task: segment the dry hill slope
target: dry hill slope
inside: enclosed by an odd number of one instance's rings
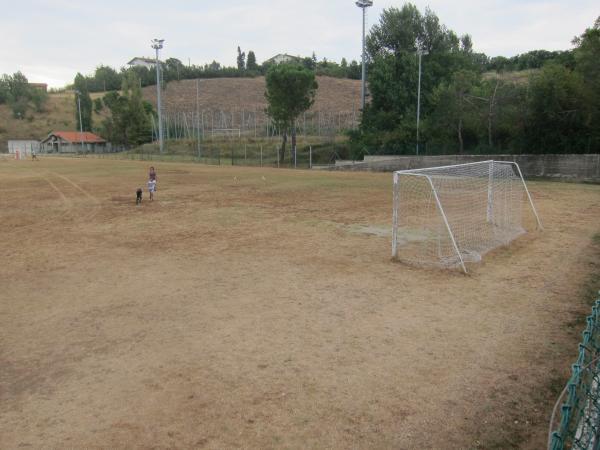
[[[200,109],[208,109],[228,111],[232,110],[261,111],[266,108],[265,89],[265,77],[255,78],[230,78],[202,79],[198,81],[198,101]],[[328,77],[317,77],[319,87],[312,111],[324,111],[347,112],[358,111],[360,107],[360,80],[341,79]],[[164,94],[164,106],[167,112],[186,111],[196,111],[196,80],[183,80],[169,83]],[[156,106],[156,86],[149,86],[144,88],[144,97]]]
[[[7,152],[7,140],[18,139],[32,139],[41,140],[50,132],[56,130],[75,130],[75,104],[72,93],[50,94],[44,112],[39,113],[29,110],[24,120],[16,120],[7,105],[0,105],[0,152]],[[263,112],[266,107],[264,76],[255,78],[233,78],[203,79],[199,80],[199,108],[205,110],[221,110],[225,111],[240,110]],[[312,109],[316,111],[341,112],[351,113],[360,109],[360,81],[325,77],[316,77],[319,84],[315,103]],[[196,110],[196,80],[184,80],[169,83],[164,94],[165,110],[169,112]],[[156,106],[156,86],[148,86],[143,89],[144,97]],[[100,125],[102,118],[94,113],[93,119],[95,129]],[[93,99],[104,94],[92,94]]]
[[[7,152],[7,141],[15,139],[23,139],[27,140],[31,139],[38,140],[42,139],[53,130],[75,130],[74,102],[71,94],[50,94],[44,112],[36,112],[30,108],[25,115],[25,118],[20,120],[14,118],[11,109],[6,105],[0,105],[0,152]]]
[[[32,109],[28,109],[23,119],[15,119],[10,108],[6,105],[0,105],[0,153],[7,152],[7,140],[41,140],[47,136],[51,131],[76,131],[75,110],[75,104],[74,95],[72,92],[50,93],[43,112],[37,112]],[[93,112],[93,121],[94,127],[99,126],[102,120],[102,116]],[[102,94],[92,94],[93,99]]]

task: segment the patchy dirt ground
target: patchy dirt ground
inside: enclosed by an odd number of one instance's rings
[[[0,434],[3,448],[150,448],[476,448],[543,447],[551,405],[574,357],[588,306],[582,299],[583,286],[593,273],[599,273],[598,248],[591,239],[600,230],[600,186],[551,183],[529,184],[546,227],[492,253],[467,276],[454,272],[420,270],[391,262],[389,235],[359,231],[389,228],[391,220],[391,178],[390,174],[332,173],[157,163],[158,189],[155,202],[135,207],[135,189],[145,183],[147,166],[138,162],[41,158],[41,162],[0,160],[0,346]]]

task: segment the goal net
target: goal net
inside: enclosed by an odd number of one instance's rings
[[[394,172],[392,256],[401,261],[415,265],[447,268],[458,267],[466,272],[465,262],[479,262],[483,254],[499,246],[507,244],[525,232],[522,222],[522,209],[526,199],[535,217],[538,228],[542,227],[519,167],[515,162],[490,161]]]

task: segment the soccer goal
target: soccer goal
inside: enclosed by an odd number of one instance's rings
[[[479,262],[483,254],[499,246],[507,244],[525,232],[522,219],[524,203],[528,203],[538,228],[543,228],[518,165],[514,162],[490,161],[394,172],[392,250],[393,258],[414,265],[448,268],[457,267],[466,272],[465,262]]]

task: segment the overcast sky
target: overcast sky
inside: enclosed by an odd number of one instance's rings
[[[172,57],[194,64],[204,64],[216,60],[225,65],[235,65],[236,51],[238,44],[246,52],[253,49],[259,63],[278,53],[308,56],[314,51],[319,59],[339,60],[343,57],[359,60],[360,53],[361,13],[352,0],[223,0],[212,2],[201,0],[138,1],[120,0],[87,1],[63,0],[0,0],[0,29],[4,41],[0,49],[0,73],[12,73],[20,69],[32,82],[45,82],[52,86],[62,86],[72,81],[77,71],[90,75],[98,64],[104,64],[119,68],[135,56],[153,56],[149,41],[156,36],[167,39],[160,59]],[[439,16],[441,22],[458,34],[472,34],[475,49],[491,56],[509,56],[535,49],[560,50],[571,48],[571,39],[591,26],[600,13],[600,0],[435,0],[412,0],[422,12],[427,5]],[[391,6],[402,7],[403,1],[374,0],[374,6],[368,10],[368,24],[377,23],[382,10]]]

